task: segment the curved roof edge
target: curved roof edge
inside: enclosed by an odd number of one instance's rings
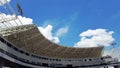
[[[4,36],[4,37],[15,45],[31,53],[47,57],[63,58],[88,58],[101,57],[102,51],[104,47],[102,46],[96,47],[80,48],[71,47],[63,46],[60,45],[52,42],[44,37],[40,32],[37,27],[38,26],[36,26],[32,24],[33,25],[26,25],[22,26],[16,27],[12,29],[12,32],[9,32],[10,29],[7,30],[7,33],[4,34],[8,34]]]

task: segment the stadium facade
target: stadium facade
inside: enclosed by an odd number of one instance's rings
[[[61,46],[57,44],[50,41],[43,36],[39,31],[37,27],[33,24],[28,24],[30,25],[24,25],[13,27],[12,27],[8,29],[1,30],[0,35],[1,33],[0,40],[0,53],[1,61],[5,63],[1,63],[1,66],[7,66],[11,67],[15,66],[20,66],[38,68],[94,68],[107,67],[109,66],[108,63],[117,63],[117,60],[112,58],[113,57],[107,56],[102,57],[102,52],[104,47],[102,46],[97,47],[83,48],[77,48]],[[12,62],[10,65],[5,65],[9,63]]]
[[[38,29],[36,25],[34,24],[28,24],[26,25],[20,25],[11,27],[3,28],[0,29],[0,68],[4,67],[15,68],[109,68],[107,67],[112,66],[115,68],[120,68],[120,64],[117,59],[113,58],[110,56],[102,56],[103,51],[104,47],[102,46],[96,47],[82,48],[78,48],[62,46],[58,44],[52,42],[44,37]],[[1,15],[1,17],[0,22],[4,24],[5,26],[9,21],[13,20],[14,22],[16,18],[17,20],[18,18],[16,14],[14,15],[16,15],[15,19],[12,18],[7,19],[5,18]],[[19,19],[20,23],[22,20]]]

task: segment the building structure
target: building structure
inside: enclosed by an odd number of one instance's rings
[[[2,26],[0,26],[0,68],[4,67],[17,68],[106,68],[110,66],[114,66],[115,68],[119,68],[120,64],[117,59],[115,59],[110,56],[102,56],[103,48],[104,48],[103,46],[86,48],[78,48],[62,46],[58,44],[52,42],[44,37],[38,29],[36,25],[34,24],[29,24],[23,25],[22,20],[19,19],[17,15],[13,10],[9,3],[7,3],[11,10],[15,16],[16,17],[10,18],[5,18],[3,14],[1,13],[0,19],[0,23],[1,23],[7,27],[5,28]],[[11,26],[13,25],[8,22],[11,21],[12,21],[16,23],[17,25],[15,26]],[[16,18],[21,24],[22,25],[18,25],[18,22],[16,22]]]
[[[106,63],[114,63],[118,65],[118,64],[117,60],[113,59],[112,57],[108,56],[103,57],[102,54],[103,48],[105,47],[101,46],[97,47],[83,48],[77,48],[71,47],[61,46],[57,44],[52,42],[44,37],[39,31],[37,27],[33,24],[28,24],[30,25],[23,25],[9,28],[9,29],[7,28],[3,30],[1,30],[0,35],[1,33],[0,40],[0,44],[1,60],[5,63],[1,63],[2,65],[0,66],[3,66],[6,63],[12,62],[11,67],[14,66],[20,66],[31,67],[40,68],[44,67],[49,68],[96,68],[110,66]],[[11,66],[9,65],[8,65],[9,67]],[[6,61],[8,60],[9,62]],[[5,66],[7,66],[6,64]],[[3,59],[5,60],[2,60]]]

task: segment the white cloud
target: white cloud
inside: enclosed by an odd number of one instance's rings
[[[21,17],[23,16],[18,16],[18,17],[17,19],[15,15],[12,15],[0,14],[0,20],[5,22],[4,23],[4,24],[0,22],[0,27],[2,28],[11,27],[19,25],[32,24],[33,20],[31,18]],[[10,20],[7,22],[5,21]],[[4,19],[3,20],[3,18],[4,18]]]
[[[53,27],[52,25],[48,25],[45,27],[38,27],[41,33],[48,39],[56,43],[59,43],[60,41],[58,37],[54,36],[53,35],[52,31]]]
[[[45,27],[38,27],[41,33],[48,39],[56,43],[59,43],[60,41],[59,37],[68,32],[68,27],[66,26],[67,27],[63,27],[57,30],[56,34],[54,36],[52,30],[53,30],[53,26],[52,25],[48,25]]]
[[[25,24],[23,25],[28,24],[32,24],[33,23],[33,19],[20,16],[17,17],[21,20],[22,24]],[[18,21],[19,21],[19,20],[18,19]]]
[[[103,46],[107,46],[112,45],[110,44],[114,42],[114,37],[113,39],[112,34],[115,32],[111,31],[108,31],[104,29],[97,29],[95,30],[89,30],[82,33],[80,35],[81,38],[80,41],[79,41],[76,43],[75,43],[74,47],[90,47],[102,45]],[[47,25],[47,27],[38,27],[42,34],[48,39],[56,43],[59,43],[60,42],[59,37],[60,36],[61,36],[66,33],[67,33],[69,28],[66,26],[59,29],[58,30],[56,33],[56,35],[53,35],[52,30],[53,30],[53,26],[51,25]],[[3,23],[0,23],[0,27],[3,28],[5,28],[5,25],[4,24],[5,24],[10,27],[16,26],[18,25],[32,24],[33,22],[34,21],[30,18],[22,17],[23,16],[18,16],[19,19],[15,19],[17,20],[7,22],[7,25],[5,22],[3,25]],[[0,16],[0,19],[2,19],[2,17],[7,18],[15,18],[15,15],[12,15],[0,14],[1,15],[3,16]],[[22,24],[21,23],[22,21]]]
[[[74,47],[89,47],[102,46],[110,46],[111,44],[112,43],[113,43],[115,39],[112,37],[112,34],[115,32],[111,31],[107,31],[106,29],[100,29],[92,30],[90,29],[86,31],[81,33],[80,36],[81,37],[80,41],[79,41],[76,43],[75,43]]]
[[[57,43],[61,42],[60,41],[58,37],[54,37],[53,42]]]
[[[17,20],[15,15],[12,15],[0,14],[0,20],[1,20],[5,21],[4,23],[0,23],[0,28],[4,28],[16,26],[20,25],[33,24],[33,20],[31,18],[21,17],[23,16],[18,16]],[[58,37],[57,36],[53,36],[53,35],[52,31],[53,27],[52,25],[47,25],[47,27],[38,27],[41,33],[48,39],[56,43],[59,43],[60,41]],[[6,22],[6,21],[8,19],[16,19],[8,22]],[[4,17],[5,20],[3,20]]]
[[[1,6],[7,3],[8,2],[12,1],[10,0],[0,0],[0,6]]]
[[[67,27],[63,27],[58,30],[56,34],[56,36],[60,36],[68,32],[68,27],[66,26]]]

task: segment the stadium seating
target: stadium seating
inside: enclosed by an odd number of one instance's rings
[[[8,28],[6,32],[6,30],[1,31],[3,32],[2,35],[7,39],[18,47],[28,52],[39,55],[44,56],[50,57],[61,58],[93,58],[100,57],[101,55],[102,49],[103,51],[103,46],[96,47],[84,48],[80,48],[70,47],[62,46],[58,44],[52,42],[44,37],[35,25],[28,25],[24,26],[19,26],[19,28],[17,27],[9,29],[8,31]],[[9,31],[13,31],[12,33]]]

